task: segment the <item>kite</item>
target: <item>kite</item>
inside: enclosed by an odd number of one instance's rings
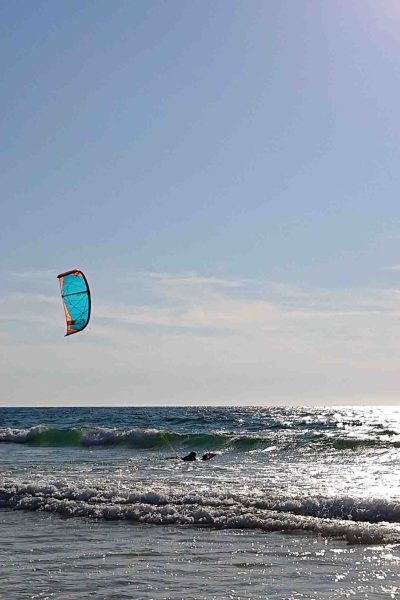
[[[66,336],[82,331],[88,325],[91,311],[91,298],[89,286],[86,278],[83,272],[76,269],[58,275],[66,320],[67,326],[67,331]]]

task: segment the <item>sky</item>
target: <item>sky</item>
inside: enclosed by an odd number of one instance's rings
[[[0,215],[0,405],[267,405],[398,404],[400,385],[400,113],[400,7],[397,0],[261,0],[56,0],[0,0]],[[85,331],[67,338],[56,274],[76,268],[83,269],[90,283],[93,301],[91,322]]]

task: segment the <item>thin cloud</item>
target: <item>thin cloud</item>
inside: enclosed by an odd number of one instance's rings
[[[251,280],[241,279],[234,279],[199,275],[198,273],[192,272],[176,273],[144,271],[145,272],[138,272],[133,278],[148,282],[149,280],[156,282],[160,285],[171,286],[191,286],[196,287],[198,286],[230,288],[234,288],[249,282]]]
[[[10,279],[19,280],[30,280],[34,279],[45,280],[56,277],[57,275],[55,271],[45,268],[41,269],[37,269],[18,271],[14,271],[8,270],[4,271],[4,275]]]
[[[399,386],[400,338],[399,290],[395,288],[338,290],[298,288],[266,281],[216,278],[188,273],[126,273],[124,302],[106,295],[117,288],[118,273],[113,279],[107,274],[107,287],[95,293],[91,325],[87,332],[67,342],[63,339],[64,317],[58,290],[51,294],[36,293],[33,283],[24,293],[11,290],[1,298],[2,329],[6,332],[0,335],[0,349],[3,359],[1,370],[9,398],[20,398],[22,394],[63,394],[66,401],[73,390],[104,403],[116,400],[161,403],[167,396],[170,402],[204,403],[204,401],[261,402],[267,397],[274,402],[326,401],[330,398],[346,398],[348,402],[361,395],[382,393],[382,397],[392,398]]]

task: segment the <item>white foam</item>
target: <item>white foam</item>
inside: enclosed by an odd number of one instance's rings
[[[38,425],[33,427],[24,429],[10,428],[0,428],[0,442],[23,443],[28,441],[36,435],[41,433],[46,430],[46,427],[42,425]]]
[[[334,518],[326,516],[329,512],[338,513],[337,507],[332,510],[332,506],[343,504],[354,511],[356,500],[348,498],[325,499],[319,498],[294,498],[290,499],[276,498],[253,499],[249,496],[197,492],[196,494],[187,494],[166,489],[159,490],[140,488],[135,489],[119,488],[105,485],[91,486],[74,484],[65,480],[54,480],[40,483],[16,481],[7,481],[0,485],[0,507],[8,507],[17,510],[40,510],[69,516],[103,519],[125,519],[143,523],[186,525],[199,525],[223,528],[259,529],[266,532],[303,530],[325,536],[339,537],[351,543],[364,544],[400,543],[400,524],[379,520],[374,510],[382,511],[382,500],[360,500],[359,515],[364,521],[356,521],[350,518]],[[394,520],[399,517],[399,506],[394,502],[387,501],[383,510]],[[379,522],[370,522],[365,518],[370,514]]]
[[[155,445],[166,433],[156,429],[145,429],[135,428],[128,430],[122,430],[103,428],[97,428],[84,431],[82,437],[82,445],[92,446],[97,445],[102,445],[118,443],[130,441],[135,443],[138,445]]]

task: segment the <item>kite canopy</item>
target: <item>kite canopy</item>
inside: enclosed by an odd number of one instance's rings
[[[61,293],[67,325],[67,331],[66,336],[82,331],[87,325],[90,319],[91,305],[91,297],[88,283],[85,276],[81,270],[72,270],[58,275]]]

